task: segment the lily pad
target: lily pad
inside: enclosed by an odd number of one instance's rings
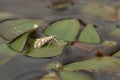
[[[80,28],[80,24],[78,20],[76,19],[66,19],[68,20],[64,20],[58,21],[52,24],[45,30],[44,34],[50,36],[50,35],[54,35],[59,39],[61,39],[65,41],[73,41],[77,35]]]
[[[39,27],[35,25],[37,24],[40,25],[41,24],[41,20],[37,20],[27,19],[29,20],[25,19],[21,19],[19,20],[14,20],[6,21],[0,24],[0,34],[6,39],[10,41],[11,41],[22,34],[29,31],[34,30]]]
[[[0,65],[3,65],[4,64],[14,57],[17,53],[13,51],[5,44],[1,44],[0,47]]]
[[[113,72],[111,71],[119,71],[120,69],[119,65],[120,67],[120,59],[119,58],[111,57],[98,57],[96,58],[95,58],[88,60],[80,62],[76,62],[71,64],[66,65],[64,68],[64,70],[72,71],[81,70],[86,70],[91,71],[95,70],[102,71],[107,71],[105,72],[109,71]]]
[[[19,38],[16,38],[18,39],[13,42],[9,44],[9,47],[18,52],[21,52],[23,49],[27,40],[29,33],[29,32],[23,35]]]
[[[63,70],[59,72],[60,76],[61,76],[62,80],[93,80],[91,78],[86,75],[81,73],[77,73],[69,71],[68,71]]]
[[[32,48],[31,48],[29,52],[28,51],[27,56],[36,57],[51,57],[56,56],[60,54],[61,54],[63,48],[66,43],[65,41],[59,40],[59,42],[62,46],[62,48],[59,44],[58,46],[58,43],[54,41],[54,42],[51,43],[49,47],[47,46],[49,45],[44,45],[43,47],[39,48],[34,48],[36,49]]]
[[[79,41],[83,42],[92,43],[100,43],[100,38],[93,25],[91,24],[86,24],[88,25],[84,28],[79,37]]]

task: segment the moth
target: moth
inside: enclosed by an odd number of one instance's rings
[[[40,48],[47,43],[50,43],[48,44],[53,43],[52,42],[54,39],[60,46],[60,44],[56,38],[56,36],[54,35],[52,36],[51,36],[40,38],[36,39],[34,43],[34,48]],[[49,46],[50,45],[48,45],[48,46]]]

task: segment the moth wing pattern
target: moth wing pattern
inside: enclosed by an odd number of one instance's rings
[[[36,39],[34,44],[34,48],[40,48],[45,44],[49,42],[55,38],[55,36],[47,36],[49,37],[40,38]]]

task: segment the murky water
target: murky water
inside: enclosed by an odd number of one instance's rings
[[[48,8],[47,3],[48,0],[44,1],[46,0],[0,0],[0,12],[10,13],[10,14],[14,15],[8,19],[25,18],[39,18],[45,20],[48,24],[60,19],[69,18],[77,18],[86,23],[89,21],[91,21],[94,25],[98,27],[97,30],[101,35],[102,39],[112,39],[112,37],[110,37],[106,34],[109,33],[114,29],[116,29],[118,24],[117,13],[117,7],[120,6],[120,0],[75,0],[75,3],[71,6],[66,7],[68,8],[62,9],[56,9]],[[12,59],[6,64],[2,66],[0,66],[0,80],[14,80],[12,79],[19,80],[15,78],[17,77],[21,80],[25,78],[24,77],[27,78],[24,80],[28,80],[29,76],[28,78],[24,76],[23,77],[23,78],[22,79],[21,74],[33,71],[33,75],[34,73],[34,70],[38,70],[35,74],[39,75],[38,74],[39,70],[41,70],[43,66],[44,65],[52,60],[46,59],[37,59],[20,56],[17,56]],[[82,9],[88,5],[88,4],[92,5],[90,3],[100,4],[99,6],[107,8],[104,10],[107,10],[111,12],[112,13],[114,14],[109,15],[113,17],[108,17],[104,18],[102,14],[102,17],[97,15],[98,16],[93,16],[83,13]],[[4,20],[5,19],[0,19],[0,21]],[[93,10],[93,12],[95,11],[97,10]],[[32,75],[28,73],[29,75]],[[19,75],[20,77],[20,78],[18,77]],[[105,5],[100,5],[103,4]],[[92,14],[91,11],[90,13]],[[108,29],[109,27],[109,31]],[[22,70],[21,68],[22,66]],[[29,80],[31,80],[30,78]],[[115,14],[117,15],[114,15]],[[30,61],[27,61],[28,60]]]

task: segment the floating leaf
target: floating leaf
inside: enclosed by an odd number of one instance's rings
[[[67,43],[61,40],[61,41],[58,42],[62,45],[62,47],[58,45],[58,43],[55,42],[55,41],[52,43],[50,44],[49,48],[48,45],[44,45],[43,47],[40,48],[36,48],[36,49],[32,48],[27,55],[32,57],[52,57],[52,56],[57,56],[58,55],[61,54],[63,47]],[[48,48],[47,47],[48,47]]]
[[[78,20],[76,19],[67,19],[69,20],[64,20],[56,22],[52,24],[46,29],[44,33],[46,35],[50,35],[48,36],[52,35],[56,35],[58,39],[61,39],[67,41],[73,41],[77,35],[78,32],[80,28],[80,24]]]
[[[69,71],[62,70],[61,72],[60,70],[60,75],[62,79],[63,80],[93,80],[91,78],[86,75],[81,73],[77,73]]]
[[[102,58],[98,57],[96,58],[95,58],[88,60],[80,62],[76,62],[71,64],[66,65],[64,68],[66,70],[72,71],[81,70],[86,70],[91,71],[95,70],[104,71],[119,71],[120,67],[119,68],[120,64],[120,59],[119,58],[109,57],[100,57]]]
[[[80,35],[79,40],[79,41],[83,42],[92,43],[100,43],[100,38],[93,25],[91,24],[87,24],[87,25],[84,29]]]
[[[24,33],[29,31],[34,30],[39,27],[35,25],[37,24],[40,25],[41,24],[41,20],[34,20],[30,19],[32,20],[20,19],[22,20],[14,20],[6,21],[0,24],[0,34],[5,38],[10,41],[14,39]]]
[[[23,35],[19,38],[16,38],[18,39],[13,42],[9,44],[9,48],[10,47],[14,50],[18,52],[21,52],[23,49],[27,40],[29,33],[29,32]]]
[[[6,44],[2,44],[1,46],[0,44],[0,65],[5,64],[7,62],[16,55],[16,52],[12,51]]]

